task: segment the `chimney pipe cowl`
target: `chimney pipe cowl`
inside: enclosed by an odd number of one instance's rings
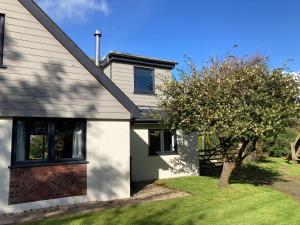
[[[102,35],[101,31],[97,29],[94,34],[94,36],[97,36],[101,37]]]

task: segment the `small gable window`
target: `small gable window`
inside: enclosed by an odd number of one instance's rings
[[[2,14],[0,14],[0,66],[4,65],[3,64],[3,57],[4,41],[4,32],[5,20],[5,16]]]
[[[168,129],[150,129],[149,132],[149,153],[150,155],[163,154],[173,154],[177,152],[177,137],[176,133]]]
[[[154,71],[153,69],[138,67],[134,67],[134,92],[140,94],[154,94]]]

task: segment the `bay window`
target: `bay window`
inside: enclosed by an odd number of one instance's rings
[[[82,119],[57,119],[20,118],[14,119],[13,138],[12,164],[32,163],[41,162],[52,162],[85,160],[85,147],[86,125],[86,121]]]

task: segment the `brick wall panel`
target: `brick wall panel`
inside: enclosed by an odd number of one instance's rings
[[[47,200],[66,197],[86,195],[87,191],[87,164],[75,164],[73,165],[67,165],[47,166],[27,168],[11,168],[10,173],[10,181],[9,200],[9,204],[15,204],[31,202],[43,200]]]

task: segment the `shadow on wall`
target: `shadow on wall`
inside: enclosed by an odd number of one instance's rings
[[[129,194],[130,194],[130,182],[129,177],[130,179],[129,171],[121,171],[117,165],[110,165],[110,160],[104,157],[97,157],[93,158],[93,162],[99,162],[100,165],[91,169],[88,173],[88,197],[92,200],[110,200],[119,198],[123,198]]]
[[[197,139],[196,135],[192,134],[187,136],[182,135],[178,135],[178,154],[164,155],[149,155],[148,142],[148,126],[136,126],[131,132],[131,145],[132,167],[132,175],[133,181],[153,180],[160,179],[169,178],[188,175],[199,175],[199,161],[197,153]]]
[[[30,117],[38,116],[51,117],[65,117],[92,118],[99,113],[99,108],[103,101],[103,92],[104,88],[94,79],[86,79],[87,72],[83,76],[80,72],[82,67],[77,66],[70,60],[52,58],[47,56],[41,57],[41,61],[36,61],[37,56],[31,55],[30,47],[25,55],[18,50],[17,42],[6,33],[5,42],[5,54],[4,63],[8,68],[0,70],[0,113],[1,117],[29,116]],[[114,191],[114,187],[125,185],[120,178],[129,177],[128,172],[120,171],[117,165],[110,165],[109,159],[103,158],[98,158],[92,155],[91,158],[95,161],[99,160],[99,165],[91,169],[91,176],[98,177],[98,182],[91,181],[90,185],[92,190],[103,191],[104,189],[106,197],[117,196],[118,191]],[[0,209],[6,208],[8,201],[9,168],[11,157],[11,127],[7,128],[1,128],[0,143]],[[41,202],[40,204],[41,208],[45,203]],[[69,203],[73,203],[72,198]]]
[[[122,190],[129,190],[129,183],[124,182],[124,180],[128,180],[129,174],[120,172],[117,168],[107,163],[104,163],[104,165],[91,169],[88,173],[88,186],[87,195],[86,195],[48,200],[47,201],[43,200],[36,202],[32,202],[24,204],[18,204],[9,206],[7,201],[8,197],[7,192],[0,193],[0,195],[3,194],[3,196],[0,196],[0,216],[3,211],[10,212],[14,209],[18,211],[22,211],[30,209],[41,208],[54,207],[58,205],[65,205],[83,202],[102,200],[104,201],[109,200],[116,199],[120,198],[120,192],[122,195]],[[109,160],[104,158],[97,158],[93,159],[101,164]],[[41,180],[40,182],[38,179],[36,183],[40,183],[45,182],[42,176],[36,178]],[[0,185],[9,185],[4,183],[0,180]],[[69,187],[69,189],[76,189],[76,187]],[[7,210],[4,209],[8,207],[13,207]],[[89,181],[90,177],[95,178]],[[57,184],[59,185],[64,186],[63,184]],[[77,184],[71,184],[75,186]],[[3,198],[6,201],[2,201]],[[30,187],[33,189],[35,187]]]
[[[89,158],[90,164],[87,165],[88,169],[87,174],[87,195],[73,197],[69,197],[61,199],[55,199],[44,201],[33,202],[24,204],[19,204],[8,206],[8,198],[9,176],[9,171],[7,163],[4,160],[0,162],[0,215],[4,212],[11,212],[12,210],[23,211],[29,209],[42,208],[59,205],[72,204],[82,202],[102,200],[109,200],[127,197],[129,197],[130,189],[129,170],[123,170],[121,163],[116,162],[112,162],[111,158],[101,157],[97,154],[93,153],[100,150],[95,148],[93,152],[89,152]],[[0,154],[1,159],[6,159],[10,159],[10,151],[3,151],[3,149],[10,150],[10,142],[5,137],[10,135],[11,130],[7,129],[5,133],[3,128],[1,129],[2,133],[0,140],[0,145],[1,149]],[[34,179],[42,179],[36,181],[35,184],[43,183],[45,178],[44,176],[38,176]],[[69,189],[76,189],[74,181],[73,183],[68,185],[74,185],[74,187],[69,187]],[[63,187],[65,184],[56,183],[56,185]],[[33,190],[37,188],[31,186]],[[65,180],[61,181],[65,183]]]
[[[13,60],[21,60],[23,57],[21,53],[17,51],[15,45],[16,45],[16,41],[10,37],[6,32],[5,35],[5,47],[4,54],[5,58],[7,58]]]
[[[135,181],[151,180],[155,180],[159,179],[159,171],[162,170],[171,170],[172,166],[170,165],[164,160],[159,156],[149,156],[148,144],[144,140],[135,130],[131,129],[131,138],[130,142],[131,146],[130,148],[132,160],[132,180]]]
[[[114,140],[113,134],[102,134],[106,130],[103,128],[99,129],[89,129],[89,136],[94,137],[87,140],[88,141],[87,145],[90,150],[87,155],[87,159],[90,163],[88,173],[88,196],[93,200],[109,200],[119,198],[129,197],[130,193],[130,173],[129,162],[130,158],[129,153],[129,146],[123,146],[122,150]],[[115,146],[103,145],[99,146],[98,139],[105,141],[114,145]],[[120,138],[119,143],[122,143],[122,138]],[[107,132],[112,132],[108,130]]]
[[[83,75],[82,70],[75,60],[54,58],[55,54],[50,52],[50,56],[38,56],[30,52],[30,47],[25,54],[19,52],[16,41],[6,33],[5,42],[5,54],[4,63],[8,68],[0,70],[0,111],[1,115],[13,116],[39,116],[43,115],[51,117],[92,117],[99,113],[101,102],[103,103],[103,98],[98,97],[103,94],[104,88],[94,79],[86,79],[87,72]]]
[[[179,134],[178,137],[178,157],[175,158],[170,161],[173,165],[173,170],[172,168],[173,173],[178,174],[188,174],[199,175],[199,160],[197,150],[197,133],[193,133],[188,135]]]

